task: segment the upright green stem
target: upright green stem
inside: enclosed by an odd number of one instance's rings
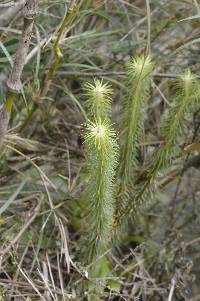
[[[58,31],[57,37],[54,43],[53,50],[55,58],[55,59],[51,65],[47,74],[44,79],[43,83],[41,85],[42,89],[39,94],[38,96],[37,94],[36,100],[33,104],[28,116],[27,117],[21,127],[22,131],[32,119],[34,115],[38,108],[42,98],[46,97],[49,91],[52,81],[61,62],[63,58],[63,55],[61,49],[59,45],[62,37],[64,33],[65,29],[71,25],[74,19],[77,14],[77,9],[75,5],[74,5],[68,9],[65,14],[65,16]]]
[[[63,55],[59,46],[60,42],[66,28],[66,27],[70,26],[75,17],[77,13],[75,6],[71,8],[69,8],[69,14],[67,9],[65,16],[61,25],[58,31],[58,34],[53,47],[54,52],[55,56],[55,59],[51,66],[42,86],[43,86],[42,90],[40,94],[40,98],[46,96],[49,90],[50,86],[50,85],[61,62],[63,57]]]
[[[200,90],[196,78],[188,71],[181,76],[177,79],[177,85],[176,102],[172,105],[167,113],[164,117],[164,122],[162,127],[162,131],[164,143],[161,146],[155,153],[151,161],[150,165],[146,174],[141,175],[134,181],[135,189],[135,194],[131,196],[130,201],[126,205],[123,212],[118,215],[115,221],[114,228],[115,229],[121,225],[127,217],[132,215],[147,198],[150,198],[153,189],[152,189],[159,172],[166,168],[170,165],[172,161],[179,153],[179,149],[177,145],[177,140],[182,136],[185,122],[185,117],[189,113],[193,112],[196,105],[200,100]]]
[[[5,104],[6,109],[8,114],[10,115],[11,113],[14,101],[17,97],[18,95],[14,92],[8,91],[7,96],[7,98]]]
[[[144,122],[145,112],[144,108],[146,107],[145,101],[149,89],[153,65],[149,57],[142,56],[132,60],[128,66],[128,84],[129,90],[126,103],[124,109],[124,122],[126,131],[125,133],[125,137],[122,149],[119,172],[118,176],[119,186],[118,190],[116,194],[115,219],[117,219],[121,215],[127,202],[129,192],[128,188],[130,184],[134,179],[135,173],[135,169],[138,163],[137,161],[139,144],[140,141],[141,131]]]
[[[103,84],[103,82],[98,80],[94,80],[94,84],[89,83],[85,84],[85,94],[87,97],[86,105],[89,118],[92,121],[109,120],[109,118],[111,114],[111,98],[112,90],[110,86],[107,83]]]
[[[86,198],[89,208],[90,229],[92,229],[92,234],[89,229],[87,239],[88,248],[86,253],[88,262],[91,262],[94,257],[104,251],[108,244],[110,238],[114,213],[114,182],[115,170],[117,162],[117,156],[118,148],[114,131],[110,129],[110,126],[108,122],[97,121],[96,123],[88,123],[85,138],[85,142],[87,153],[87,158],[89,173],[89,180],[86,192]]]

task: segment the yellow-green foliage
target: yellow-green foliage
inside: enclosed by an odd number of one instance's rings
[[[151,78],[151,73],[153,69],[153,65],[150,58],[142,56],[132,60],[129,64],[127,72],[128,78],[128,88],[129,90],[126,104],[124,108],[124,121],[126,131],[123,149],[122,150],[121,162],[120,171],[120,181],[125,185],[131,180],[133,172],[133,167],[135,167],[137,160],[137,155],[138,145],[140,138],[141,130],[143,126],[144,116],[145,101],[147,96],[150,84]]]
[[[114,214],[114,193],[113,189],[114,184],[115,170],[117,164],[118,150],[116,139],[116,135],[114,131],[110,126],[109,115],[111,113],[110,96],[112,91],[109,85],[96,80],[95,79],[94,84],[87,84],[86,86],[87,106],[90,119],[87,123],[84,136],[86,151],[89,178],[86,193],[87,202],[89,209],[89,217],[88,215],[90,229],[88,234],[87,241],[88,248],[87,257],[89,261],[106,247],[109,240]]]
[[[103,84],[103,82],[98,80],[94,80],[94,84],[88,83],[85,86],[85,96],[87,97],[86,106],[88,110],[89,119],[93,121],[96,120],[103,120],[110,117],[111,111],[111,104],[110,106],[112,90],[110,86],[107,83]]]
[[[153,155],[148,165],[148,169],[142,177],[136,178],[133,185],[135,185],[134,190],[136,193],[132,196],[131,200],[125,209],[123,214],[119,218],[121,222],[118,221],[120,224],[126,216],[131,216],[135,210],[137,210],[142,203],[149,199],[152,191],[154,181],[159,173],[165,169],[171,164],[173,159],[177,157],[180,151],[178,144],[183,134],[185,125],[187,124],[186,117],[193,112],[196,106],[200,101],[200,90],[199,85],[195,76],[188,70],[183,74],[178,77],[175,82],[176,92],[171,105],[168,111],[164,114],[163,121],[161,125],[162,131],[161,131],[164,142]]]
[[[116,135],[110,126],[109,115],[111,111],[110,104],[110,96],[111,90],[109,86],[99,81],[95,81],[94,85],[87,84],[87,95],[89,99],[87,103],[90,117],[92,121],[88,121],[86,129],[85,138],[89,176],[89,180],[86,194],[90,210],[89,214],[91,231],[88,236],[88,258],[92,258],[106,247],[113,236],[121,226],[130,217],[137,212],[141,204],[149,199],[153,191],[154,183],[157,179],[157,175],[170,165],[172,161],[179,155],[179,150],[178,144],[183,133],[187,115],[193,111],[200,99],[200,89],[196,77],[187,71],[176,79],[175,85],[176,91],[171,104],[168,110],[164,114],[161,126],[161,132],[163,143],[153,154],[146,164],[143,173],[138,175],[135,171],[137,167],[137,155],[140,138],[140,133],[143,126],[144,116],[145,99],[149,89],[153,64],[149,57],[143,57],[135,59],[129,64],[128,70],[129,80],[129,92],[127,104],[124,108],[125,122],[126,130],[121,155],[118,177],[119,178],[115,179],[115,171],[117,167],[118,147],[116,141]],[[118,185],[114,194],[114,186],[115,180]]]
[[[120,164],[119,171],[119,178],[118,180],[119,184],[118,195],[116,200],[115,217],[116,220],[122,213],[127,204],[129,197],[129,191],[128,189],[130,182],[134,180],[133,176],[137,165],[137,161],[139,146],[141,139],[142,130],[145,116],[145,107],[147,107],[146,103],[150,86],[151,80],[151,75],[153,68],[153,64],[150,57],[141,56],[134,59],[128,64],[127,72],[128,82],[128,93],[124,108],[124,120],[123,124],[126,130],[122,149],[121,154]]]
[[[118,147],[116,141],[116,134],[110,127],[109,123],[99,121],[95,123],[88,123],[86,128],[85,137],[85,141],[87,156],[89,179],[86,194],[87,201],[89,208],[89,213],[90,229],[88,235],[88,250],[87,257],[91,259],[100,252],[104,250],[109,240],[113,221],[114,209],[114,190],[113,192],[114,184],[115,170],[117,162]]]

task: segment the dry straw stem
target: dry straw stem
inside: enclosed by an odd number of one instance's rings
[[[7,82],[8,90],[15,93],[19,93],[21,89],[21,77],[22,73],[25,63],[29,47],[33,25],[33,18],[37,15],[39,11],[38,0],[27,0],[23,8],[24,24],[23,34],[16,53],[13,67],[11,71],[11,74]]]
[[[1,107],[0,116],[0,150],[2,147],[4,142],[4,138],[7,130],[9,118],[9,115],[6,109],[6,107],[4,104],[2,108]]]
[[[22,73],[25,63],[29,47],[31,36],[33,25],[33,21],[34,17],[38,14],[39,10],[39,0],[27,0],[23,8],[24,23],[24,27],[22,37],[19,44],[15,57],[14,63],[11,72],[9,79],[8,77],[7,86],[8,90],[7,97],[6,101],[3,106],[0,113],[0,148],[2,147],[7,129],[9,120],[9,116],[11,112],[14,99],[15,99],[18,93],[20,93],[21,87],[21,77]]]

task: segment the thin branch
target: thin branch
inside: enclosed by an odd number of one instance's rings
[[[5,135],[7,131],[9,121],[9,117],[13,106],[13,101],[17,98],[17,94],[21,92],[21,77],[25,63],[29,48],[34,19],[34,17],[38,14],[39,8],[39,0],[27,0],[23,8],[24,25],[23,32],[18,48],[16,52],[14,63],[11,72],[9,79],[8,77],[7,85],[8,91],[6,100],[2,107],[0,111],[0,150],[3,145]]]
[[[36,207],[32,210],[31,210],[29,214],[29,218],[25,224],[24,224],[22,228],[19,232],[6,248],[2,250],[0,250],[0,262],[2,265],[3,257],[7,254],[8,254],[10,250],[16,243],[27,229],[31,224],[37,216],[40,209],[41,204],[41,200]]]
[[[94,72],[90,72],[72,71],[58,71],[57,74],[58,76],[62,75],[64,76],[87,77],[97,77],[106,76],[104,77],[110,76],[119,77],[123,77],[127,74],[125,72],[111,71]],[[152,75],[153,77],[158,78],[168,78],[172,79],[177,78],[177,76],[180,74],[168,73],[158,73],[154,72]],[[196,75],[197,78],[200,79],[200,75]]]
[[[31,37],[33,25],[33,19],[38,13],[38,0],[27,0],[26,4],[25,4],[23,9],[24,23],[24,27],[22,37],[19,44],[16,54],[14,64],[9,78],[7,82],[8,90],[15,93],[19,93],[21,89],[21,77],[22,73],[25,63],[29,48]]]

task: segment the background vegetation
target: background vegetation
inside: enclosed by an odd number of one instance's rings
[[[107,250],[88,265],[83,258],[88,251],[88,246],[83,240],[88,223],[83,193],[88,181],[83,131],[88,109],[87,96],[84,89],[86,82],[94,83],[94,78],[108,82],[112,89],[112,126],[119,135],[119,144],[123,145],[124,129],[123,115],[126,97],[129,91],[126,76],[126,64],[134,57],[149,52],[155,65],[145,112],[145,124],[139,144],[139,162],[142,170],[146,158],[162,144],[161,120],[163,115],[171,106],[171,100],[175,92],[174,78],[189,68],[199,77],[199,23],[200,5],[197,0],[192,1],[138,0],[86,0],[74,1],[76,8],[64,22],[65,13],[70,1],[62,1],[40,0],[39,15],[35,18],[28,57],[22,76],[23,88],[15,99],[9,126],[0,160],[0,253],[1,257],[0,270],[0,299],[5,300],[94,300],[169,300],[199,300],[200,290],[199,246],[200,238],[199,222],[200,206],[199,199],[200,195],[199,116],[199,106],[195,108],[194,112],[182,120],[181,131],[175,145],[181,149],[172,165],[160,173],[156,183],[159,187],[151,199],[149,194],[146,202],[121,233],[119,240]],[[8,95],[6,84],[23,29],[23,19],[20,9],[14,16],[5,18],[8,7],[12,1],[0,1],[0,98],[3,105]],[[59,34],[65,22],[62,35]],[[91,227],[91,237],[95,228]]]

